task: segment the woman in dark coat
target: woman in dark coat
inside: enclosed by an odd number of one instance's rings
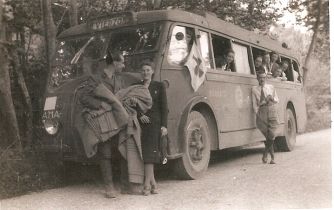
[[[166,92],[165,87],[162,82],[152,81],[151,79],[154,72],[152,62],[148,61],[144,61],[141,65],[141,72],[143,77],[143,81],[144,85],[148,88],[152,98],[153,104],[151,109],[144,114],[140,114],[139,119],[141,124],[142,132],[142,146],[143,158],[145,166],[145,177],[144,188],[143,195],[148,195],[151,191],[152,195],[157,193],[156,187],[156,183],[154,175],[154,163],[160,163],[160,146],[161,136],[167,135],[167,117],[168,113]]]

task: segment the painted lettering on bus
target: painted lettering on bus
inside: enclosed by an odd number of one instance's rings
[[[101,30],[115,27],[116,26],[124,25],[128,23],[129,23],[129,18],[125,17],[117,17],[115,18],[105,19],[99,20],[95,22],[92,23],[92,29],[95,30]]]
[[[43,120],[50,119],[60,118],[62,113],[59,111],[55,110],[51,110],[49,111],[44,111],[42,118]]]

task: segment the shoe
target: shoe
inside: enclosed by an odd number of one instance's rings
[[[272,160],[271,159],[270,164],[276,164],[274,160]]]
[[[116,198],[116,194],[114,188],[115,187],[111,184],[109,184],[106,186],[105,193],[105,197],[108,198]]]
[[[150,189],[151,194],[158,194],[158,192],[156,188],[156,185],[151,185],[151,191]]]
[[[262,156],[262,161],[265,165],[267,162],[267,158],[263,157]]]
[[[142,194],[145,196],[148,196],[149,195],[151,190],[150,187],[144,187],[143,192],[142,190]]]

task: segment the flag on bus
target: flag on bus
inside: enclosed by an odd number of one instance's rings
[[[201,86],[205,79],[205,75],[207,71],[207,69],[205,65],[204,64],[204,60],[196,44],[197,43],[194,43],[189,54],[186,62],[185,63],[185,67],[186,65],[190,73],[191,80],[191,84],[194,91],[196,92],[200,86]]]

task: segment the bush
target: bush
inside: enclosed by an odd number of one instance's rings
[[[0,159],[0,199],[11,197],[24,194],[28,192],[36,191],[44,189],[52,188],[61,186],[60,177],[57,171],[62,170],[58,167],[53,167],[51,170],[50,166],[45,159],[42,154],[36,151],[30,149],[22,152],[15,149],[7,149],[9,150],[0,149],[1,158]]]

